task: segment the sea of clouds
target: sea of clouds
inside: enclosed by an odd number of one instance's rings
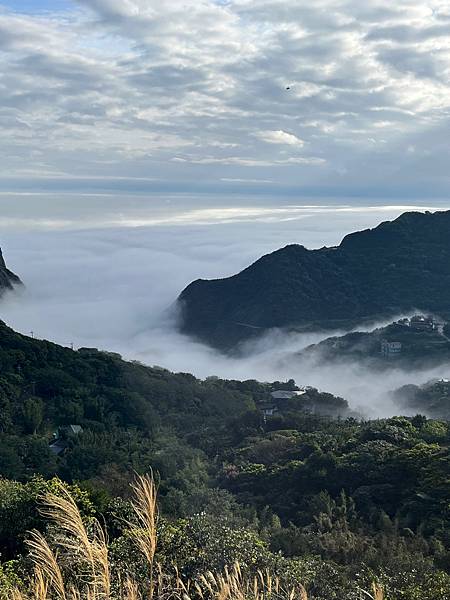
[[[290,243],[300,243],[310,248],[338,244],[344,235],[353,230],[375,226],[383,220],[394,218],[409,207],[380,205],[366,206],[302,203],[287,205],[244,205],[237,202],[212,208],[199,203],[193,208],[192,199],[134,199],[128,203],[121,199],[83,198],[74,206],[72,197],[66,200],[66,211],[58,198],[59,213],[51,200],[29,196],[21,199],[21,208],[16,210],[10,198],[3,199],[1,244],[9,267],[21,276],[26,286],[21,293],[7,296],[1,303],[1,318],[17,330],[66,345],[87,346],[119,352],[125,357],[177,371],[191,372],[200,377],[213,375],[237,379],[282,380],[293,378],[301,385],[311,385],[347,398],[353,407],[373,416],[396,413],[387,392],[407,383],[422,383],[433,377],[448,376],[443,368],[409,373],[396,368],[383,376],[357,363],[333,365],[310,359],[300,361],[295,353],[327,336],[323,333],[289,334],[274,332],[248,347],[240,357],[226,356],[179,333],[170,308],[183,288],[194,279],[224,277],[239,271],[264,254]]]

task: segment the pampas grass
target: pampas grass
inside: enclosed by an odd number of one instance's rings
[[[26,541],[30,551],[30,556],[35,566],[33,585],[34,596],[36,600],[44,599],[48,597],[50,590],[54,591],[57,597],[62,600],[66,600],[66,596],[64,580],[58,561],[57,555],[51,549],[47,541],[41,533],[35,531],[30,533],[30,538]]]
[[[80,579],[80,585],[87,600],[101,600],[110,598],[110,579],[107,540],[103,530],[98,521],[94,519],[90,524],[89,531],[83,520],[75,501],[67,491],[63,491],[61,497],[51,493],[45,496],[41,510],[42,515],[57,527],[59,534],[56,538],[56,543],[66,556],[72,556],[77,558],[77,562],[84,567],[84,572]],[[30,549],[30,556],[36,566],[41,572],[47,586],[56,594],[56,598],[63,600],[68,600],[69,596],[60,565],[58,555],[53,552],[45,538],[39,532],[32,532],[27,544]],[[70,594],[73,598],[79,592],[82,598],[81,590],[72,587]]]
[[[157,495],[157,487],[154,480],[153,473],[137,477],[135,481],[131,486],[134,493],[134,499],[132,502],[132,507],[137,520],[137,527],[130,523],[129,525],[137,546],[145,558],[148,566],[150,583],[147,596],[150,600],[153,597],[155,588],[153,576],[154,566],[154,561],[157,545],[157,526],[158,518]]]
[[[267,599],[300,600],[308,600],[307,594],[305,588],[299,583],[296,588],[285,589],[278,578],[273,578],[269,572],[262,573],[260,570],[255,577],[251,578],[247,577],[242,573],[239,563],[235,563],[231,569],[225,568],[223,573],[218,575],[209,572],[205,575],[201,576],[199,582],[196,582],[195,587],[197,594],[200,599],[213,598],[217,600],[263,600]]]
[[[373,600],[384,600],[384,591],[382,587],[375,583],[374,582],[372,586],[373,596]]]
[[[34,531],[30,533],[27,543],[34,570],[28,581],[28,593],[15,588],[11,593],[11,600],[241,600],[308,600],[307,592],[301,584],[287,588],[269,572],[258,571],[254,577],[244,573],[237,562],[217,575],[209,571],[194,582],[182,579],[176,567],[173,574],[164,573],[160,565],[154,563],[158,543],[157,530],[158,519],[157,488],[152,474],[137,477],[132,486],[134,496],[132,504],[136,522],[128,524],[131,538],[144,558],[148,571],[148,584],[145,588],[126,574],[114,574],[122,582],[118,587],[113,585],[108,549],[108,539],[99,522],[95,519],[84,522],[75,501],[67,491],[60,496],[48,493],[42,500],[41,514],[48,519],[53,533],[50,542],[41,533]],[[372,594],[364,591],[364,596],[377,600],[385,600],[382,588],[373,583]]]
[[[372,593],[370,593],[364,590],[360,590],[363,595],[371,600],[385,600],[384,590],[383,589],[380,585],[374,582],[373,584],[372,582]]]

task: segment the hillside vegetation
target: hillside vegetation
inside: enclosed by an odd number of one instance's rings
[[[306,348],[299,354],[299,358],[314,358],[319,361],[323,361],[328,364],[341,362],[346,364],[357,361],[362,367],[375,369],[380,371],[400,368],[411,371],[440,366],[448,365],[450,358],[450,340],[447,335],[447,328],[427,330],[417,330],[405,323],[406,319],[378,328],[368,332],[353,332],[340,336],[333,336]],[[399,352],[395,355],[385,355],[382,351],[382,346],[384,341],[400,344]]]
[[[288,587],[301,582],[311,600],[361,600],[376,580],[389,600],[444,600],[450,594],[450,491],[449,422],[419,416],[357,422],[344,400],[312,389],[279,403],[273,414],[263,414],[275,390],[296,391],[295,382],[224,381],[214,377],[201,381],[190,375],[123,361],[118,355],[91,349],[72,350],[17,334],[2,323],[0,327],[0,561],[0,590],[9,600],[14,585],[25,590],[32,560],[25,542],[33,529],[61,543],[46,513],[39,510],[45,496],[71,493],[88,528],[96,517],[107,540],[113,572],[127,572],[144,585],[147,571],[128,528],[133,518],[129,485],[137,473],[147,473],[152,467],[160,480],[157,561],[167,573],[178,572],[183,581],[194,581],[210,570],[218,576],[237,562],[249,582],[260,571],[282,579]],[[420,399],[415,398],[418,413],[421,409]],[[109,597],[119,598],[116,588]]]

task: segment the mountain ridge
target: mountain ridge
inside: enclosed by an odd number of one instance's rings
[[[13,290],[17,286],[22,286],[23,284],[21,280],[17,275],[7,268],[1,248],[0,249],[0,297],[7,291]]]
[[[210,280],[198,279],[184,289],[178,299],[180,330],[218,348],[229,350],[257,334],[272,328],[291,328],[304,327],[315,323],[332,330],[333,322],[351,320],[358,322],[366,318],[390,315],[400,311],[417,310],[450,313],[450,211],[433,212],[405,212],[393,221],[386,221],[374,228],[348,234],[343,239],[339,246],[309,250],[302,245],[291,244],[263,256],[238,274],[226,278]]]

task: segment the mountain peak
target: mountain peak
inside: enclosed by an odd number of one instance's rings
[[[0,296],[4,294],[6,291],[14,289],[15,286],[19,286],[23,285],[19,277],[14,273],[7,268],[4,258],[3,253],[0,247]]]
[[[450,211],[444,212],[406,212],[395,220],[383,222],[375,228],[346,235],[338,247],[309,250],[302,245],[292,244],[264,256],[238,274],[223,279],[211,280],[198,280],[188,286],[178,298],[181,330],[219,348],[232,348],[242,341],[273,328],[303,328],[314,324],[331,329],[350,321],[356,323],[368,318],[391,315],[403,311],[417,309],[450,315]]]

